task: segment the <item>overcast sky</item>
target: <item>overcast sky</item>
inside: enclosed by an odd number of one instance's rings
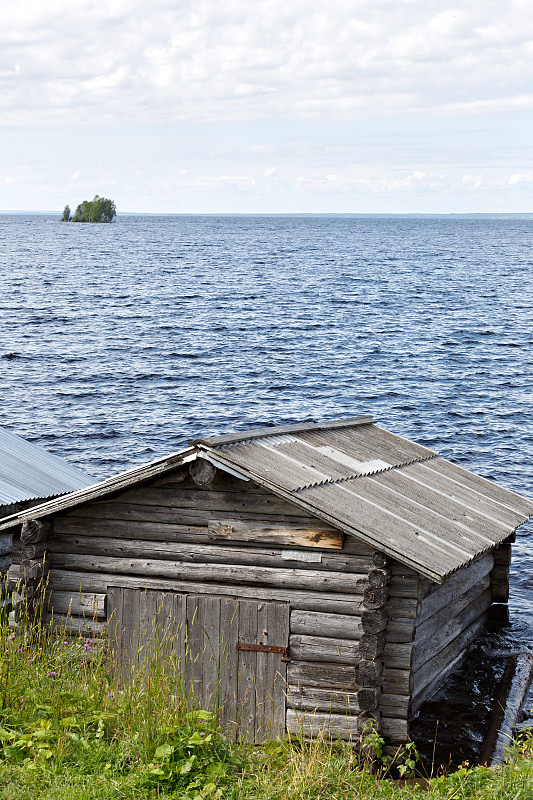
[[[308,0],[150,0],[54,0],[53,4],[38,0],[4,1],[0,17],[0,210],[58,210],[99,193],[114,199],[120,212],[533,212],[533,8],[529,0],[463,0],[458,6],[444,0]]]

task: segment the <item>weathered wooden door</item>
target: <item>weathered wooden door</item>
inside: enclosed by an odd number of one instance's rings
[[[127,682],[133,674],[137,675],[144,670],[150,669],[155,670],[167,667],[181,670],[185,667],[186,617],[186,595],[175,593],[117,587],[108,587],[107,598],[107,614],[110,648],[118,663],[122,683]]]
[[[113,587],[108,592],[108,613],[111,642],[127,672],[147,664],[143,654],[164,632],[166,653],[178,663],[188,692],[198,706],[215,712],[220,724],[230,738],[259,742],[283,735],[285,728],[286,689],[286,660],[289,631],[289,605],[283,602],[246,600],[207,595],[185,595]]]

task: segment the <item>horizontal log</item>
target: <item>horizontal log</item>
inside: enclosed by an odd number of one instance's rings
[[[355,671],[353,666],[334,664],[303,662],[289,662],[287,672],[287,680],[290,685],[295,686],[318,688],[331,688],[337,690],[356,690],[357,688],[355,681]]]
[[[393,694],[409,696],[410,690],[410,671],[401,669],[394,669],[385,667],[383,670],[381,686],[383,694]]]
[[[165,487],[174,489],[179,488],[194,490],[202,489],[206,491],[243,492],[248,492],[254,494],[271,494],[271,492],[251,480],[240,479],[218,468],[211,484],[200,486],[194,482],[187,465],[187,466],[173,472],[168,473],[150,481],[149,486],[153,488]]]
[[[391,744],[385,744],[382,749],[382,755],[389,757],[394,764],[398,764],[401,763],[401,755],[405,747],[401,744],[397,745]]]
[[[374,661],[360,660],[355,667],[355,680],[357,685],[361,687],[375,687],[380,686],[383,667],[382,661]]]
[[[192,488],[193,482],[188,469],[188,464],[187,464],[177,469],[170,471],[162,475],[151,480],[148,485],[155,488],[161,487],[174,488],[180,483],[187,482],[190,484],[189,488]]]
[[[145,522],[158,522],[162,524],[174,524],[198,527],[207,527],[209,520],[228,519],[228,511],[217,511],[206,509],[201,510],[189,508],[183,508],[165,505],[159,506],[131,502],[123,503],[118,500],[82,505],[54,519],[100,519]],[[246,512],[231,511],[231,518],[237,520],[255,522],[289,523],[293,522],[304,527],[313,527],[316,523],[316,518],[300,513],[300,515],[256,512],[252,509]]]
[[[356,715],[360,713],[364,710],[374,710],[360,708],[357,692],[350,692],[334,691],[330,689],[319,689],[295,685],[288,687],[287,696],[287,707],[297,710],[316,711]]]
[[[364,605],[366,609],[370,610],[382,608],[387,604],[388,598],[388,587],[370,587],[364,590]]]
[[[495,585],[502,584],[505,586],[509,583],[509,565],[499,564],[495,565],[490,574],[491,580],[491,585]]]
[[[422,600],[429,595],[441,588],[441,584],[438,584],[430,579],[421,577],[419,585],[419,600]]]
[[[405,576],[397,575],[393,575],[389,585],[389,596],[394,597],[410,598],[417,599],[419,596],[419,587],[420,581],[418,576],[413,576],[409,575]]]
[[[417,619],[420,605],[419,599],[411,598],[406,598],[396,597],[389,600],[388,609],[390,616],[399,619]]]
[[[409,670],[411,667],[411,657],[414,643],[387,643],[383,651],[382,658],[385,667],[396,669],[402,669]]]
[[[334,738],[339,738],[350,740],[357,738],[362,734],[368,724],[368,713],[352,716],[344,714],[333,714],[305,712],[298,712],[288,707],[286,714],[286,727],[289,734],[315,737],[319,734],[328,735]]]
[[[100,636],[104,631],[104,623],[98,620],[94,620],[84,617],[75,617],[70,615],[52,614],[47,614],[44,619],[45,623],[51,625],[56,631],[68,633],[76,633],[85,634],[89,636]]]
[[[102,593],[97,594],[54,591],[47,593],[47,601],[49,609],[57,614],[76,616],[84,616],[100,618],[106,618],[106,595]]]
[[[392,561],[390,567],[393,576],[410,577],[420,578],[419,574],[412,568],[402,564],[396,561]]]
[[[284,545],[325,549],[342,550],[344,536],[342,532],[334,530],[327,524],[322,524],[317,520],[313,527],[304,527],[288,524],[276,525],[258,522],[247,522],[231,519],[224,520],[210,520],[208,527],[209,537],[216,540],[220,539],[234,541],[242,541],[272,543]]]
[[[399,718],[393,717],[382,716],[380,726],[380,732],[387,743],[391,743],[395,745],[399,745],[407,743],[409,739],[409,724],[407,720]]]
[[[305,557],[310,551],[286,551],[276,548],[241,546],[218,542],[199,543],[168,541],[151,541],[75,534],[57,533],[49,543],[50,553],[64,553],[112,557],[141,558],[176,561],[245,565],[281,568],[293,567],[304,570],[309,569],[350,573],[365,576],[367,565],[358,557],[337,553],[312,551],[313,561],[306,561]],[[304,560],[296,557],[301,553]]]
[[[434,631],[439,630],[450,621],[452,617],[460,614],[473,602],[478,598],[480,594],[489,588],[490,582],[490,573],[487,573],[465,592],[456,597],[453,602],[439,609],[432,615],[421,622],[417,622],[415,636],[417,643],[421,643],[433,635]],[[422,608],[424,603],[426,601],[422,601]]]
[[[380,699],[379,708],[383,716],[392,717],[397,717],[405,719],[408,719],[409,707],[410,698],[408,694],[404,695],[387,693],[382,693]]]
[[[5,576],[9,572],[12,563],[12,559],[11,555],[4,555],[0,557],[0,575]]]
[[[206,486],[213,483],[214,478],[217,473],[217,468],[211,463],[205,459],[201,458],[198,458],[189,464],[189,471],[194,483],[200,486]]]
[[[141,575],[145,577],[168,578],[180,580],[216,582],[230,584],[252,584],[256,586],[281,586],[316,591],[350,593],[354,595],[361,593],[366,583],[366,575],[297,569],[282,569],[237,565],[186,563],[181,561],[169,561],[152,559],[111,557],[64,553],[50,553],[50,562],[53,567],[60,569],[72,569],[78,571]]]
[[[364,610],[362,613],[361,618],[361,622],[364,633],[374,634],[378,633],[386,629],[388,622],[388,615],[386,609]]]
[[[330,613],[360,615],[362,606],[362,595],[359,600],[352,594],[328,594],[317,592],[307,592],[289,589],[285,587],[263,587],[259,590],[255,586],[232,585],[191,581],[183,581],[104,572],[80,572],[72,570],[51,569],[49,583],[51,589],[77,592],[81,590],[92,593],[106,592],[109,586],[121,586],[129,588],[137,588],[179,592],[229,596],[233,597],[283,601],[298,609]]]
[[[23,522],[21,532],[21,541],[23,545],[36,543],[48,539],[52,531],[52,525],[49,520],[31,519]]]
[[[511,558],[512,552],[510,543],[504,543],[498,547],[493,551],[494,565],[504,565],[509,566],[511,562]]]
[[[375,567],[382,569],[391,566],[391,559],[384,553],[380,551],[374,551],[372,555],[372,560]]]
[[[320,636],[329,636],[334,638],[347,639],[354,641],[360,639],[362,632],[362,626],[360,618],[352,616],[329,614],[322,614],[315,612],[303,611],[295,609],[291,612],[290,619],[290,633],[297,634]]]
[[[97,516],[86,516],[87,508],[83,506],[76,510],[80,514],[75,516],[71,514],[55,518],[55,535],[101,537],[122,540],[147,541],[167,543],[175,542],[203,544],[209,542],[213,547],[215,543],[209,536],[208,523],[227,522],[227,518],[213,519],[210,513],[204,519],[197,516],[187,519],[170,509],[171,513],[154,513],[153,507],[145,506],[130,514],[122,509],[120,520],[110,517],[116,507],[124,508],[119,504],[96,504],[93,508],[101,513]],[[313,538],[324,525],[319,530],[316,520],[299,517],[285,518],[281,521],[274,518],[258,518],[255,514],[253,520],[231,519],[232,522],[252,531],[253,536],[243,537],[239,544],[242,549],[257,547],[263,533],[272,550],[280,550],[288,545],[316,549],[318,542],[304,542],[301,534]],[[362,553],[343,551],[343,553],[324,553],[325,559],[334,555],[354,571],[360,569],[367,573],[372,564],[370,555]],[[331,550],[332,536],[337,537],[337,532],[331,531],[328,535],[327,550]],[[123,506],[129,512],[138,507]],[[105,505],[105,515],[99,506]],[[167,509],[156,511],[167,512]]]
[[[117,502],[125,503],[130,502],[137,504],[163,506],[204,511],[246,512],[252,510],[254,514],[282,514],[288,516],[301,516],[302,512],[299,507],[280,498],[273,494],[253,494],[246,492],[241,493],[217,491],[203,491],[198,488],[194,489],[183,489],[179,485],[173,489],[138,487],[123,493],[116,498]]]
[[[413,641],[415,637],[415,619],[396,618],[392,617],[389,621],[386,630],[386,638],[388,642],[396,642],[400,643]]]
[[[12,554],[13,550],[13,533],[2,533],[0,536],[0,557]]]
[[[380,687],[364,688],[358,689],[357,694],[358,703],[362,711],[374,711],[378,709],[381,692]]]
[[[364,633],[359,641],[359,657],[366,660],[374,660],[380,656],[383,651],[385,644],[385,636],[382,634],[372,634]]]
[[[10,592],[14,591],[16,586],[18,583],[21,572],[21,568],[19,564],[12,564],[9,568],[8,575],[8,579],[7,587]]]
[[[491,592],[488,587],[476,597],[471,598],[468,604],[464,605],[459,613],[454,614],[454,609],[450,609],[447,620],[439,618],[438,625],[429,625],[436,617],[430,618],[421,628],[417,630],[411,664],[411,669],[416,672],[434,655],[442,650],[452,641],[464,631],[468,629],[480,616],[486,612],[491,603]]]
[[[359,644],[356,640],[352,642],[345,639],[340,639],[301,635],[289,635],[289,653],[292,660],[347,664],[356,664],[359,660]]]
[[[382,569],[374,568],[369,571],[368,575],[369,587],[384,587],[388,584],[391,577],[390,570],[386,569]]]
[[[461,596],[473,586],[478,583],[483,576],[490,572],[493,566],[493,558],[492,553],[488,553],[477,560],[464,569],[452,575],[446,583],[436,589],[422,601],[417,620],[418,625],[443,608],[448,606],[454,602],[456,597]]]
[[[22,562],[19,574],[22,580],[31,581],[40,581],[48,574],[50,567],[49,561],[42,559],[36,559]]]
[[[419,670],[412,674],[412,697],[411,714],[416,714],[423,702],[427,699],[442,685],[449,674],[457,668],[466,654],[468,646],[476,637],[486,623],[487,614],[483,614],[479,619],[460,635],[455,638],[451,643],[430,660],[425,663]]]
[[[318,711],[356,715],[364,711],[373,711],[378,708],[380,694],[379,689],[364,688],[353,692],[345,692],[297,686],[289,686],[287,694],[287,705],[296,710]]]
[[[49,542],[44,541],[30,544],[26,544],[21,547],[20,556],[20,560],[23,562],[31,560],[42,560],[49,546]]]
[[[370,558],[374,564],[373,558],[374,548],[368,545],[360,540],[349,534],[346,534],[344,539],[343,552]]]
[[[119,519],[100,517],[83,516],[82,512],[87,510],[83,506],[76,510],[80,512],[80,516],[68,515],[56,517],[54,525],[54,536],[50,544],[56,541],[59,535],[72,536],[102,537],[123,540],[139,540],[168,543],[177,542],[207,543],[209,541],[207,525],[195,524],[180,524],[164,521],[155,516],[147,515],[147,520],[128,519],[130,518]]]
[[[509,574],[510,568],[508,564],[500,563],[501,564],[496,564],[490,574],[490,584],[492,600],[494,602],[506,603],[509,599]]]

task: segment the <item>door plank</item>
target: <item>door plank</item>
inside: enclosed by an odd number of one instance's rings
[[[236,740],[238,735],[238,711],[237,680],[239,667],[238,660],[239,652],[236,647],[239,633],[239,602],[229,598],[220,598],[220,664],[219,723],[229,739]]]
[[[243,741],[255,742],[255,736],[256,688],[255,684],[257,667],[257,653],[252,651],[239,651],[238,689],[238,698],[239,714],[238,718],[239,730],[239,736]],[[258,605],[256,601],[250,600],[242,600],[239,604],[239,643],[255,643],[258,630]]]

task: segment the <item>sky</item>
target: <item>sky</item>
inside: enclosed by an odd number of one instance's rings
[[[531,0],[463,0],[459,5],[443,0],[244,0],[102,0],[19,1],[2,4],[0,15],[0,210],[59,210],[97,194],[114,199],[119,213],[505,213],[533,211],[533,19]]]

